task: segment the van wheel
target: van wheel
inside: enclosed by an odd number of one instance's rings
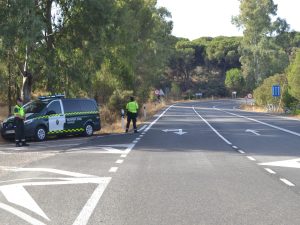
[[[40,126],[36,129],[35,135],[35,139],[38,141],[44,141],[46,138],[46,129],[44,127]]]
[[[91,123],[89,123],[85,126],[84,131],[84,136],[92,136],[94,132],[94,129]]]

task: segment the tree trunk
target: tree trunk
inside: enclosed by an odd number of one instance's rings
[[[22,92],[22,96],[24,103],[26,103],[30,101],[31,99],[32,83],[32,76],[29,72],[25,72],[25,75],[23,75],[23,79]]]
[[[12,92],[11,87],[11,80],[12,82],[11,75],[12,77],[11,72],[11,64],[9,60],[8,63],[8,96],[7,94],[8,102],[8,115],[11,115],[12,111],[11,109],[12,105],[11,92]]]

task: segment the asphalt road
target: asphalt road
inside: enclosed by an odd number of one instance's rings
[[[237,225],[295,225],[300,224],[300,121],[261,113],[247,112],[238,109],[241,100],[224,100],[220,101],[194,102],[176,104],[160,112],[149,121],[141,126],[139,134],[124,134],[85,138],[71,138],[54,140],[41,143],[31,143],[31,147],[19,149],[10,144],[0,146],[0,225],[44,224],[55,225],[172,225],[228,224]]]

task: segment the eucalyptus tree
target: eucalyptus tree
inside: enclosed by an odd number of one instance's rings
[[[300,47],[296,52],[288,69],[288,73],[287,71],[288,77],[289,90],[290,94],[300,102],[300,62]]]
[[[241,56],[240,60],[242,64],[242,69],[247,81],[249,89],[253,89],[257,85],[261,83],[263,79],[273,74],[282,72],[288,64],[288,56],[284,50],[274,43],[274,37],[276,37],[287,31],[289,27],[285,20],[276,17],[277,13],[277,5],[271,0],[240,0],[240,14],[233,18],[232,22],[243,30],[244,35],[241,47]]]

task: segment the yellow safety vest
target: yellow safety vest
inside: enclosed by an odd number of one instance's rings
[[[14,116],[18,118],[23,119],[25,118],[25,112],[24,108],[17,105],[16,105],[14,109]]]
[[[126,108],[129,112],[133,113],[137,113],[138,107],[138,105],[136,101],[132,101],[132,102],[127,103]]]

